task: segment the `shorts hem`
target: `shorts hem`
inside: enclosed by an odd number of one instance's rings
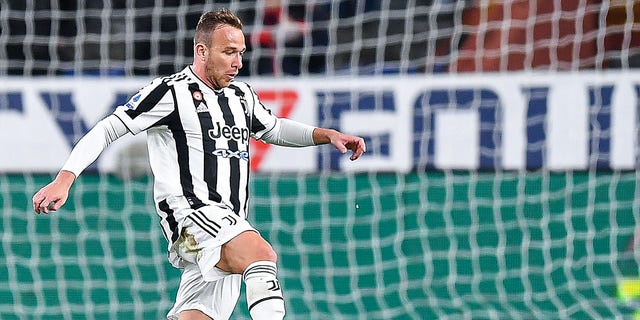
[[[167,315],[167,319],[170,320],[178,320],[180,313],[184,311],[192,310],[196,310],[200,311],[206,315],[213,319],[219,318],[219,315],[215,314],[215,313],[212,309],[208,308],[202,304],[200,303],[190,303],[192,304],[187,304],[180,307],[178,310],[174,311]]]

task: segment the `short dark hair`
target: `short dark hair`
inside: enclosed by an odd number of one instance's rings
[[[211,37],[211,33],[220,26],[227,25],[234,27],[242,31],[243,25],[239,17],[227,9],[223,8],[218,10],[210,11],[203,13],[200,18],[196,27],[194,39],[194,45],[198,43],[203,43],[208,46],[210,46]]]

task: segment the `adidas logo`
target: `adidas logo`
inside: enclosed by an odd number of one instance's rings
[[[196,112],[200,113],[201,112],[208,112],[208,108],[207,107],[204,103],[200,102],[197,107],[196,110]]]

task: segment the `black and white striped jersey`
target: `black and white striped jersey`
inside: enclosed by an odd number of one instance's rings
[[[260,103],[256,94],[246,83],[233,81],[229,87],[215,91],[206,85],[188,68],[170,76],[158,78],[135,94],[124,106],[118,107],[114,114],[119,117],[132,133],[147,132],[150,165],[154,176],[154,198],[165,235],[171,244],[179,238],[177,221],[181,221],[186,208],[196,209],[207,204],[216,204],[228,207],[241,217],[245,219],[248,202],[249,154],[249,137],[259,138],[275,126],[276,117]]]

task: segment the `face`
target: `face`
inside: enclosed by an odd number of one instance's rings
[[[244,35],[242,30],[226,25],[217,28],[212,35],[211,46],[207,48],[204,44],[197,44],[196,49],[200,55],[202,54],[201,58],[204,64],[204,77],[210,86],[216,89],[227,87],[237,74],[242,67],[242,57],[246,49]]]

